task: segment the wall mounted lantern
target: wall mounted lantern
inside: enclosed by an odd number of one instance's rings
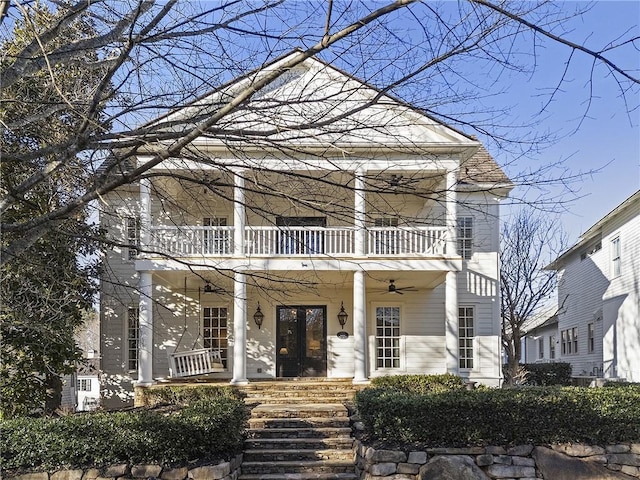
[[[253,316],[253,318],[255,322],[259,329],[260,329],[264,319],[264,315],[261,311],[260,304],[258,303],[257,309]]]
[[[345,311],[343,302],[341,302],[341,307],[340,311],[337,315],[338,320],[342,328],[344,328],[344,326],[348,318],[348,314]]]

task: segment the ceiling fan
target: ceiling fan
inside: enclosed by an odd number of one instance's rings
[[[415,292],[419,291],[414,287],[412,286],[402,287],[397,287],[395,284],[395,280],[390,278],[387,292],[383,292],[385,293],[389,293],[404,294],[404,292]]]

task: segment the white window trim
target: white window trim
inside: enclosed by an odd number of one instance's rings
[[[373,340],[370,352],[370,356],[372,361],[372,371],[379,374],[405,372],[406,370],[405,338],[404,329],[403,308],[403,303],[396,301],[394,302],[376,302],[371,304],[371,326],[373,334],[372,337]],[[378,367],[377,364],[377,329],[376,309],[380,307],[394,307],[399,308],[400,329],[399,346],[399,367]]]
[[[475,252],[474,243],[474,238],[476,234],[476,226],[475,217],[468,215],[463,215],[456,218],[456,237],[457,235],[456,253],[460,255],[463,260],[471,260]],[[467,219],[471,219],[471,237],[462,237],[460,234],[460,222]],[[464,240],[468,240],[470,243],[469,252],[468,256],[465,256],[465,249],[460,247],[460,243]]]
[[[136,235],[135,242],[139,249],[140,246],[141,236],[141,224],[139,216],[130,213],[126,213],[123,218],[122,222],[123,234],[123,242],[125,245],[123,249],[123,260],[128,263],[134,263],[138,254],[138,249],[130,247],[131,239],[129,236],[129,222],[133,219],[136,224]],[[135,250],[136,254],[132,259],[131,256]]]
[[[137,369],[130,369],[129,366],[130,357],[129,340],[129,314],[130,310],[136,310],[138,313],[138,343],[140,338],[139,323],[139,306],[135,305],[130,305],[125,307],[124,316],[124,322],[123,329],[124,327],[123,344],[123,365],[125,372],[132,374],[137,374]],[[138,363],[139,361],[139,350],[138,352]],[[138,351],[139,349],[139,342],[138,344]]]
[[[478,369],[479,362],[478,353],[479,349],[478,346],[477,323],[477,306],[474,304],[459,304],[458,307],[458,351],[457,349],[459,372],[471,372]],[[460,318],[459,309],[463,308],[473,308],[473,331],[472,344],[473,356],[472,354],[473,368],[463,368],[459,366],[461,358],[460,357],[459,332],[459,322]]]
[[[611,248],[611,278],[616,278],[622,275],[622,246],[621,235],[617,232],[613,237],[610,242]],[[617,242],[618,249],[617,256],[614,247],[614,246]],[[619,270],[616,273],[616,264]]]
[[[202,347],[204,347],[204,342],[205,338],[204,333],[205,326],[204,325],[204,308],[225,308],[227,311],[227,334],[226,338],[227,342],[226,353],[226,359],[222,358],[223,362],[226,361],[226,370],[229,372],[233,357],[233,344],[232,340],[233,326],[233,313],[230,304],[226,302],[218,302],[211,300],[205,299],[202,300],[199,315],[200,337],[202,340]]]

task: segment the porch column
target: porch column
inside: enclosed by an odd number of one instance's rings
[[[143,252],[149,249],[151,241],[150,231],[151,225],[151,210],[150,187],[150,179],[144,178],[140,180],[139,190],[140,212],[140,245],[142,252]],[[145,257],[144,252],[140,256]]]
[[[355,171],[354,186],[354,203],[355,249],[355,256],[364,256],[365,254],[366,215],[365,194],[364,188],[365,188],[364,178],[365,172],[363,168],[359,168]]]
[[[459,354],[458,339],[459,335],[458,324],[458,309],[457,286],[457,272],[450,271],[446,274],[445,287],[445,332],[446,354],[446,373],[459,374]]]
[[[248,383],[246,376],[246,337],[247,319],[246,296],[246,277],[244,273],[236,272],[234,276],[234,308],[233,312],[234,334],[233,357],[233,376],[231,382],[234,385],[243,385]]]
[[[244,256],[245,250],[245,194],[244,189],[245,185],[244,170],[234,171],[234,203],[233,207],[234,223],[234,230],[233,255],[236,257]]]
[[[446,255],[455,255],[457,251],[457,214],[456,175],[456,171],[452,170],[447,172],[446,176],[445,197],[445,221],[447,229]]]
[[[135,386],[148,386],[153,384],[153,321],[152,298],[153,289],[152,274],[150,271],[141,271],[139,281],[139,328],[138,351],[138,379]]]
[[[354,376],[353,383],[364,383],[368,381],[367,370],[367,342],[366,319],[366,299],[364,271],[359,270],[354,272],[354,284],[353,291],[354,297],[353,301],[354,309],[353,313],[354,331]]]

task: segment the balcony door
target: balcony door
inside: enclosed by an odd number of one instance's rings
[[[276,361],[277,377],[326,377],[327,354],[326,343],[326,306],[278,306],[277,311],[277,324]]]
[[[279,254],[311,254],[324,253],[324,238],[325,232],[320,228],[312,228],[315,227],[326,227],[326,217],[276,217],[276,225],[281,227],[280,238],[277,246]]]

